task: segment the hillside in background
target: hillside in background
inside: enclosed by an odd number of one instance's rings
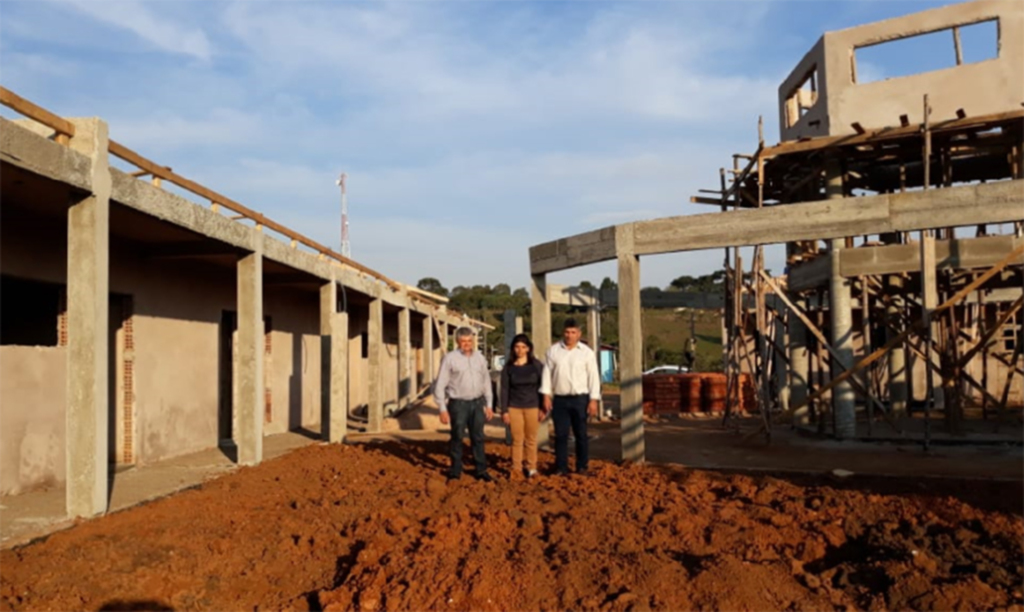
[[[698,341],[695,371],[721,371],[721,315],[718,311],[679,309],[644,309],[642,323],[644,342],[644,368],[668,364],[683,364],[683,355],[686,343],[691,334],[691,325]],[[512,289],[506,284],[495,285],[457,286],[449,291],[436,278],[420,279],[417,286],[424,290],[448,297],[449,307],[496,327],[487,333],[487,356],[504,352],[504,311],[513,308],[523,319],[523,328],[527,334],[531,334],[530,299],[526,288]],[[679,277],[665,290],[678,291],[706,292],[720,290],[722,277],[718,272],[704,277]],[[552,309],[552,324],[553,340],[558,339],[566,317],[574,317],[583,329],[585,339],[588,335],[586,310],[555,305]],[[604,344],[618,346],[618,310],[609,308],[602,312],[601,339]],[[607,278],[600,284],[602,289],[615,288],[615,283]]]

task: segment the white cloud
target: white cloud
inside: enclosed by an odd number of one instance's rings
[[[100,21],[129,31],[156,47],[164,51],[192,56],[202,60],[210,60],[211,46],[202,28],[185,26],[172,22],[167,15],[156,15],[142,2],[135,0],[121,0],[100,2],[87,0],[61,0],[61,3],[72,7]]]

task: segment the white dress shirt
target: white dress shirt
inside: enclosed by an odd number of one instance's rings
[[[541,393],[545,395],[589,395],[591,400],[601,400],[601,382],[595,352],[590,348],[579,341],[571,350],[561,341],[548,349],[545,358],[545,367],[542,378]]]

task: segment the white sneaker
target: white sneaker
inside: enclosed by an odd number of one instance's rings
[[[538,472],[534,469],[530,469],[532,470],[528,470],[526,475],[528,479],[537,476]]]

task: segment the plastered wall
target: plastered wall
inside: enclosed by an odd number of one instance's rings
[[[825,34],[798,64],[779,88],[780,135],[783,141],[809,137],[855,134],[854,121],[867,129],[900,125],[900,115],[906,115],[911,124],[923,123],[923,95],[927,93],[932,111],[930,121],[934,123],[955,118],[958,108],[973,117],[1021,109],[1024,98],[1024,3],[1017,0],[978,0],[934,9]],[[997,18],[999,37],[998,58],[938,70],[866,83],[854,82],[855,49],[915,35],[930,33],[959,25],[967,25]],[[818,72],[818,100],[794,126],[787,123],[787,101],[793,91],[815,67]],[[950,35],[948,54],[953,57],[953,43]]]

